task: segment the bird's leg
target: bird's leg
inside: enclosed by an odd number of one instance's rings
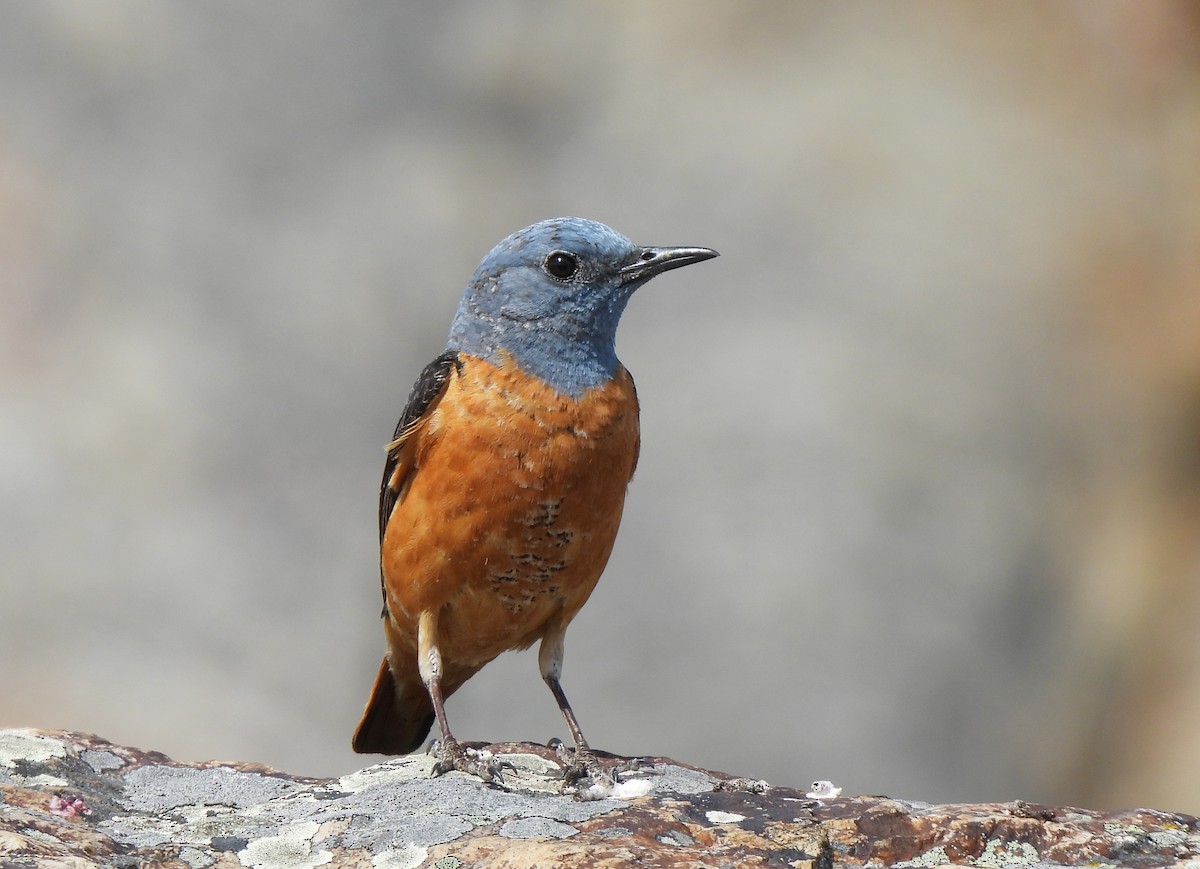
[[[596,786],[611,789],[620,773],[635,770],[640,765],[636,758],[614,764],[603,765],[592,751],[583,734],[560,682],[564,649],[565,625],[552,630],[543,637],[539,649],[539,665],[542,676],[559,706],[575,744],[573,753],[555,739],[552,743],[564,765],[564,786],[570,786],[585,778],[590,778]]]
[[[437,612],[427,611],[420,616],[418,624],[418,663],[419,671],[429,693],[441,735],[433,750],[437,758],[432,773],[436,777],[452,770],[457,770],[476,776],[486,782],[504,785],[501,767],[506,765],[495,758],[488,750],[464,749],[451,733],[444,707],[444,698],[441,683],[444,671],[441,654],[436,643],[437,625]]]

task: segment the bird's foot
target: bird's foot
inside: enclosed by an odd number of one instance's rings
[[[754,794],[760,794],[765,793],[771,789],[771,785],[766,780],[758,780],[745,777],[737,777],[718,781],[713,786],[713,791],[723,791],[742,792]],[[814,787],[820,784],[830,784],[827,782],[814,783]]]
[[[488,748],[464,748],[452,737],[446,740],[436,740],[429,751],[436,759],[431,775],[436,777],[452,770],[457,770],[479,778],[486,783],[493,783],[503,787],[505,783],[503,773],[504,768],[515,770],[515,765],[497,758]]]
[[[652,783],[644,778],[628,779],[624,777],[643,770],[645,764],[639,757],[608,761],[601,760],[587,747],[568,749],[561,740],[555,738],[548,743],[563,764],[562,776],[564,793],[574,794],[578,800],[585,801],[609,798],[626,799],[644,795],[654,788]]]

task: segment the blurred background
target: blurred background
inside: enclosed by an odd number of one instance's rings
[[[370,763],[347,748],[382,654],[374,513],[384,448],[413,379],[441,347],[460,292],[481,256],[511,230],[560,213],[602,219],[641,243],[715,246],[722,259],[656,280],[631,302],[617,348],[640,386],[644,444],[621,535],[606,575],[569,634],[564,685],[593,744],[621,754],[654,754],[794,786],[825,777],[853,792],[935,801],[1037,800],[1102,808],[1142,805],[1200,814],[1200,5],[1194,2],[756,2],[568,3],[44,2],[0,7],[0,725],[79,729],[185,759],[250,759],[308,775],[338,775]],[[566,732],[530,653],[500,658],[450,701],[450,716],[463,740],[543,740]]]

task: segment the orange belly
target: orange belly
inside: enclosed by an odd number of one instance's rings
[[[462,670],[464,677],[506,650],[526,647],[542,636],[549,622],[567,623],[588,599],[610,555],[639,448],[638,407],[632,377],[621,367],[613,380],[573,401],[510,365],[498,367],[466,355],[463,363],[421,429],[406,443],[394,479],[403,481],[382,542],[381,556],[390,620],[388,632],[393,654],[416,650],[417,620],[424,611],[440,611],[437,643],[449,671]]]

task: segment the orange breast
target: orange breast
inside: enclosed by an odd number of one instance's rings
[[[548,621],[562,614],[568,621],[587,600],[609,557],[621,517],[626,489],[636,464],[639,446],[638,407],[632,377],[621,367],[613,380],[574,401],[509,365],[497,367],[474,357],[462,356],[462,368],[452,376],[444,395],[406,446],[399,473],[408,477],[386,526],[381,555],[388,601],[394,624],[391,636],[415,644],[416,620],[421,612],[441,608],[438,643],[445,660],[457,666],[480,666],[507,649],[526,647],[541,636]]]

